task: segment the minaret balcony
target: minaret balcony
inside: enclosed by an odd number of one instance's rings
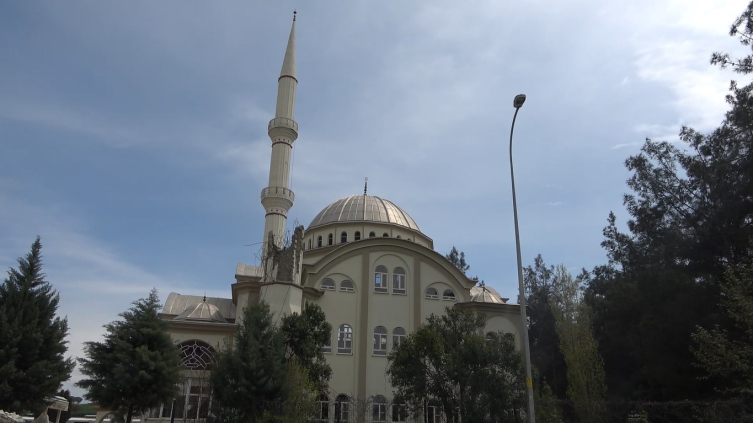
[[[298,136],[298,124],[292,119],[281,117],[277,117],[269,121],[268,128],[268,134],[273,139],[280,137],[285,137],[291,139],[291,141],[295,141]]]
[[[286,211],[291,208],[295,198],[293,191],[287,188],[281,187],[266,187],[261,192],[261,201],[265,208],[273,207],[278,208],[282,208]]]

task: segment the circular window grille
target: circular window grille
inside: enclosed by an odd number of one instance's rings
[[[211,368],[214,351],[212,347],[201,341],[193,340],[184,342],[179,345],[180,351],[181,363],[183,367],[189,370],[206,370]]]

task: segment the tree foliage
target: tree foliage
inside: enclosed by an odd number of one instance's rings
[[[166,330],[167,323],[159,318],[160,303],[156,290],[152,290],[147,298],[143,298],[134,302],[132,307],[119,315],[122,319],[107,324],[104,342],[86,342],[84,348],[85,358],[78,359],[84,378],[75,385],[88,391],[84,397],[102,406],[115,410],[129,423],[135,411],[143,411],[171,400],[177,392],[177,385],[179,381],[179,352]]]
[[[718,385],[725,398],[732,395],[748,400],[753,399],[753,260],[748,260],[736,269],[729,269],[726,274],[726,280],[721,286],[721,305],[726,311],[734,323],[728,330],[717,326],[711,329],[698,328],[693,335],[693,353],[699,366],[709,374],[705,379],[716,377],[724,382]]]
[[[499,333],[490,333],[487,338],[480,334],[485,320],[483,315],[456,307],[449,307],[442,316],[431,315],[425,324],[411,334],[389,354],[387,374],[396,393],[396,400],[404,402],[413,415],[417,414],[430,399],[437,401],[448,422],[487,422],[504,415],[511,409],[518,409],[524,406],[522,355],[516,350],[513,338]]]
[[[319,393],[327,390],[329,380],[333,371],[325,359],[321,347],[330,339],[332,327],[326,321],[326,317],[320,306],[306,301],[304,308],[300,314],[296,313],[283,317],[281,329],[284,335],[289,357],[294,357],[299,364],[306,369],[308,376],[316,386]]]
[[[214,400],[217,406],[215,414],[219,422],[241,422],[256,421],[266,414],[275,413],[276,405],[287,398],[292,387],[288,375],[285,340],[282,332],[274,325],[273,317],[268,304],[262,301],[248,303],[243,312],[242,323],[237,332],[233,343],[228,345],[216,355],[215,365],[210,378]]]
[[[18,259],[18,269],[8,269],[7,277],[0,286],[0,409],[17,412],[30,411],[36,413],[47,405],[45,399],[56,394],[62,382],[68,380],[75,364],[71,358],[64,358],[68,343],[65,339],[68,334],[67,318],[56,317],[59,301],[59,295],[45,279],[45,275],[42,270],[41,240],[37,237],[27,255]]]
[[[455,266],[464,274],[470,269],[470,265],[467,264],[465,258],[465,253],[457,250],[457,249],[454,245],[450,252],[444,257],[449,261]]]
[[[556,282],[553,286],[551,308],[556,321],[556,328],[562,353],[567,367],[568,397],[573,404],[580,421],[586,423],[600,422],[604,419],[606,390],[603,362],[598,350],[598,345],[594,337],[591,321],[591,310],[582,299],[579,281],[571,276],[563,264],[556,268]]]
[[[752,47],[753,37],[753,2],[751,2],[743,13],[732,24],[729,32],[730,36],[738,36],[742,45]],[[737,72],[743,74],[748,74],[753,72],[753,55],[747,55],[741,58],[731,59],[728,53],[716,52],[712,54],[711,61],[711,65],[718,65],[722,68],[730,66]]]
[[[545,380],[559,399],[566,399],[567,382],[565,362],[559,344],[559,338],[556,328],[556,322],[552,309],[553,290],[556,283],[557,274],[553,266],[547,267],[541,255],[538,255],[534,260],[533,266],[529,266],[524,269],[524,281],[529,321],[529,338],[531,361],[538,370],[537,382],[541,383]]]

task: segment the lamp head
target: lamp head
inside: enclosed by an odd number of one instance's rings
[[[524,94],[520,94],[515,96],[513,105],[516,109],[522,107],[526,99],[526,95]]]

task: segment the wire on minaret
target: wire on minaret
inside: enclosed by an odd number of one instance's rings
[[[368,177],[365,178],[364,192],[364,196],[368,195],[367,194],[367,191]]]

